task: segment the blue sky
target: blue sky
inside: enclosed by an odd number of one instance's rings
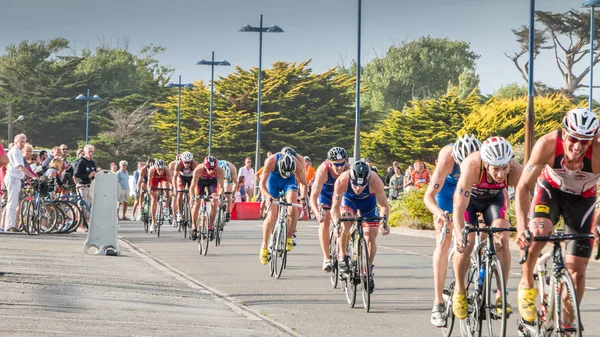
[[[113,44],[126,37],[130,42],[130,51],[137,51],[145,44],[153,43],[167,48],[166,52],[158,57],[161,62],[175,68],[175,77],[181,73],[184,82],[210,78],[210,67],[194,65],[199,58],[209,59],[214,49],[216,59],[226,59],[233,65],[249,68],[258,65],[258,34],[237,32],[243,24],[258,25],[260,13],[264,15],[265,26],[276,24],[286,32],[279,34],[265,34],[263,42],[263,68],[278,60],[301,62],[312,58],[311,68],[319,73],[344,62],[348,65],[356,56],[357,0],[195,0],[119,0],[86,1],[66,0],[0,0],[0,48],[24,40],[44,40],[63,36],[71,41],[78,53],[81,48],[94,48],[103,40]],[[511,30],[528,23],[529,0],[363,0],[362,51],[363,63],[376,55],[383,55],[390,45],[428,35],[466,41],[470,43],[473,51],[481,55],[477,67],[483,93],[491,93],[502,85],[515,82],[525,84],[512,62],[502,53],[519,49]],[[537,60],[535,80],[559,87],[562,81],[551,52],[546,52]],[[581,0],[537,0],[537,9],[564,13],[571,8],[579,8]],[[234,66],[215,68],[215,76],[224,75],[234,70]]]

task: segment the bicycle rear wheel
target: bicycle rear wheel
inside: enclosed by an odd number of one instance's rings
[[[158,209],[158,218],[154,221],[156,221],[157,233],[157,237],[160,237],[160,229],[164,221],[163,216],[164,209],[162,208],[164,207],[163,202],[160,197],[157,205]]]
[[[217,213],[215,223],[214,222],[215,225],[213,230],[214,232],[215,246],[219,246],[220,244],[220,231],[221,225],[222,213],[220,209]]]
[[[337,254],[338,249],[337,244],[338,246],[337,236],[335,232],[337,230],[330,225],[330,233],[329,256],[331,263],[331,267],[330,280],[332,285],[334,289],[337,288],[338,282],[339,273],[338,258]]]
[[[362,297],[364,309],[366,312],[370,312],[370,299],[371,291],[370,287],[372,275],[371,274],[371,268],[367,244],[365,238],[361,238],[358,242],[358,264],[357,269],[359,273],[361,286],[362,290]]]
[[[199,250],[200,254],[206,256],[207,254],[209,244],[208,221],[208,216],[206,212],[203,212],[200,216],[200,222],[198,228],[199,228],[198,237]]]
[[[485,303],[486,301],[485,309],[488,328],[488,336],[490,337],[506,335],[507,316],[506,307],[507,303],[504,274],[503,273],[503,268],[500,259],[495,254],[487,259],[486,276],[486,283],[485,288],[486,294]],[[497,304],[497,298],[502,302]]]
[[[554,315],[556,335],[559,336],[581,337],[582,333],[579,306],[576,290],[572,279],[569,272],[565,268],[560,272],[554,291],[558,296],[555,300],[555,315]],[[572,317],[572,322],[566,322],[562,320],[566,317]]]
[[[282,273],[285,264],[286,254],[287,253],[286,248],[287,229],[287,225],[285,219],[280,221],[276,228],[277,232],[274,237],[275,243],[275,275],[278,280]]]

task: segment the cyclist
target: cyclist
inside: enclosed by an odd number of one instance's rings
[[[434,303],[431,318],[431,323],[437,327],[442,327],[446,326],[445,308],[442,294],[447,274],[448,264],[448,257],[451,241],[450,234],[441,245],[439,242],[440,235],[445,223],[445,212],[452,214],[453,201],[453,197],[460,175],[460,165],[465,158],[472,153],[480,150],[481,143],[477,140],[475,136],[465,135],[457,139],[454,144],[447,145],[440,150],[438,157],[437,164],[432,177],[424,196],[424,202],[426,206],[433,215],[435,220],[434,225],[436,228],[436,247],[433,254],[434,288]],[[446,224],[447,228],[446,235],[453,232],[452,222]]]
[[[331,272],[332,268],[332,262],[329,258],[329,236],[331,216],[330,212],[335,181],[342,173],[348,170],[349,166],[347,161],[348,155],[347,151],[343,148],[339,147],[332,147],[327,154],[327,158],[318,168],[315,174],[314,183],[312,187],[312,193],[310,197],[310,205],[319,223],[319,239],[323,255],[323,262],[322,269],[326,272]]]
[[[201,196],[206,195],[213,197],[218,196],[219,192],[224,190],[223,184],[224,182],[224,170],[218,166],[218,161],[216,157],[212,156],[208,156],[204,158],[203,163],[198,165],[194,171],[192,181],[189,192],[190,194],[190,200],[195,200],[195,195]],[[218,200],[216,198],[212,198],[210,202],[211,204],[209,218],[209,240],[213,240],[213,224],[217,209],[217,204]],[[201,202],[194,202],[192,210],[192,219],[193,225],[192,238],[196,237],[195,233],[197,232],[198,221]]]
[[[180,154],[177,154],[175,160],[170,162],[168,168],[169,166],[169,170],[173,173],[173,178],[175,178],[176,177],[175,172],[176,168],[180,162]],[[172,199],[170,194],[167,200],[169,206],[170,204],[172,209],[179,209],[179,208],[176,203],[176,195],[174,195]],[[172,215],[169,211],[171,210],[169,209],[164,210],[170,213],[166,213],[166,218],[172,221]],[[173,227],[177,226],[176,222],[172,222]],[[177,186],[174,182],[172,186]]]
[[[158,196],[157,188],[164,188],[171,189],[172,174],[171,170],[166,166],[163,160],[160,159],[155,161],[154,166],[149,169],[148,178],[150,182],[151,188],[150,197],[151,195],[151,206],[150,211],[151,215],[152,223],[150,230],[152,232],[156,231],[156,219],[155,219]],[[168,201],[169,199],[170,192],[168,189],[165,193],[165,200]],[[164,206],[167,210],[170,206],[168,202],[166,202]],[[165,214],[169,214],[166,211]]]
[[[147,190],[148,176],[150,168],[154,166],[155,159],[149,158],[145,164],[140,168],[139,173],[139,177],[137,185],[137,189],[139,192],[139,201],[140,209],[143,209],[144,205],[143,201]]]
[[[377,250],[376,239],[380,229],[383,235],[388,235],[390,231],[387,222],[389,215],[389,208],[383,182],[365,161],[360,160],[353,163],[347,172],[342,173],[335,182],[331,212],[331,216],[336,224],[340,218],[355,217],[358,213],[362,217],[378,217],[381,211],[383,218],[380,222],[368,222],[364,224],[364,235],[368,247],[372,276],[374,266],[373,264]],[[339,241],[339,263],[340,273],[349,274],[349,258],[347,254],[347,248],[350,237],[350,231],[351,223],[345,221],[342,225],[342,231]],[[370,293],[375,289],[374,280],[371,276]]]
[[[193,158],[193,153],[186,151],[181,154],[179,162],[174,166],[173,182],[173,186],[177,186],[178,191],[187,189],[189,190],[192,181],[193,173],[198,164]],[[181,193],[176,191],[175,201],[176,217],[176,222],[172,223],[175,228],[182,220],[181,208],[182,206],[182,198]]]
[[[264,170],[260,180],[260,186],[261,194],[265,201],[268,212],[263,224],[263,240],[260,253],[260,260],[263,265],[268,264],[268,252],[267,248],[269,236],[272,232],[278,216],[278,205],[272,203],[273,198],[278,198],[282,192],[289,204],[298,201],[298,182],[302,185],[306,185],[304,171],[299,168],[304,167],[304,159],[300,156],[292,149],[288,147],[284,147],[281,152],[271,156],[265,160]],[[288,220],[286,247],[287,252],[293,250],[293,244],[291,234],[295,229],[295,224],[297,223],[298,211],[296,207],[292,207],[288,214]]]
[[[473,248],[474,232],[470,235],[468,240],[470,244],[463,248],[462,231],[466,222],[474,226],[478,220],[477,213],[481,213],[484,221],[487,226],[506,228],[510,227],[507,217],[508,200],[506,190],[508,186],[515,186],[519,180],[522,170],[522,165],[515,160],[510,142],[501,137],[491,137],[482,144],[480,151],[471,153],[462,163],[460,167],[461,174],[456,189],[454,197],[456,201],[453,206],[453,218],[457,253],[454,256],[455,280],[464,280],[470,261],[470,255]],[[453,312],[458,319],[465,319],[468,313],[468,307],[464,282],[456,282],[456,286],[453,300]],[[509,237],[508,232],[498,233],[502,244],[498,251],[498,256],[503,267],[504,279],[507,280],[511,262],[509,245],[508,241]],[[506,303],[507,314],[512,314],[512,307]],[[496,307],[501,308],[501,297],[497,297]]]
[[[223,169],[224,173],[224,193],[227,200],[227,206],[225,214],[226,217],[225,222],[230,222],[230,215],[232,199],[232,195],[235,190],[237,183],[236,179],[237,175],[237,170],[235,166],[231,162],[224,160],[219,160],[218,165]]]
[[[525,322],[534,322],[537,316],[536,301],[539,292],[534,286],[533,273],[537,258],[546,242],[527,242],[524,233],[528,228],[534,236],[549,236],[561,215],[565,225],[565,234],[588,234],[593,230],[596,240],[600,239],[597,232],[598,221],[592,222],[598,182],[600,178],[600,152],[599,121],[595,114],[588,109],[577,108],[567,112],[562,122],[562,129],[553,131],[541,137],[534,146],[522,177],[517,185],[515,198],[518,235],[516,243],[522,248],[529,245],[529,258],[522,266],[522,276],[518,289],[518,297],[519,313]],[[592,251],[592,240],[571,240],[566,243],[565,262],[574,282],[579,303],[581,303],[585,289],[586,270]],[[562,318],[565,327],[572,324],[573,318],[572,314]],[[532,202],[528,194],[535,185],[535,191]]]

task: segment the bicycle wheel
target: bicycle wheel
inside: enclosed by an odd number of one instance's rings
[[[558,295],[555,301],[555,315],[554,315],[556,335],[561,336],[581,337],[582,333],[580,317],[580,313],[576,290],[570,274],[566,268],[563,268],[558,276],[554,291]],[[564,317],[572,317],[572,323],[563,321]]]
[[[50,232],[56,227],[59,216],[59,211],[57,207],[51,202],[46,200],[42,200],[39,205],[39,217],[38,228],[39,232],[45,234]]]
[[[274,236],[275,242],[275,256],[276,254],[275,263],[275,275],[278,280],[282,273],[285,264],[286,254],[287,225],[284,219],[280,219],[280,222],[278,226],[278,231],[275,237]]]
[[[338,245],[337,237],[335,231],[337,230],[330,225],[330,233],[329,256],[331,263],[331,267],[330,280],[332,285],[334,289],[337,288],[339,272],[337,251],[338,249],[337,245]]]
[[[454,278],[454,271],[452,266],[453,256],[453,249],[449,255],[448,259],[449,263],[449,267],[447,273],[447,280],[448,285],[443,289],[443,294],[442,294],[444,301],[446,320],[446,326],[440,328],[444,337],[451,337],[455,321],[455,317],[452,308],[452,299],[454,292],[455,283]]]
[[[59,228],[59,232],[64,233],[68,233],[72,230],[75,230],[79,224],[81,217],[78,209],[76,205],[69,201],[63,200],[58,200],[53,202],[61,209],[65,215],[65,220],[64,224],[60,230]]]
[[[358,256],[357,263],[358,261],[357,271],[359,272],[360,280],[362,291],[362,297],[364,309],[366,312],[370,312],[370,298],[371,292],[370,285],[372,276],[371,273],[371,267],[369,258],[368,247],[366,241],[363,236],[358,242]]]
[[[27,203],[26,217],[26,221],[24,225],[25,232],[29,235],[33,235],[35,230],[35,223],[37,220],[35,205],[35,204],[32,200]]]
[[[217,219],[215,219],[215,226],[213,230],[215,233],[215,247],[216,247],[221,244],[221,225],[221,218],[222,220],[221,213],[222,213],[220,209],[219,210],[217,213]]]
[[[163,211],[164,213],[162,197],[159,197],[159,200],[157,204],[158,210],[158,218],[154,221],[156,221],[157,229],[157,237],[160,237],[160,229],[162,225],[164,220],[163,217]]]
[[[23,230],[27,233],[27,229],[28,217],[27,219],[28,213],[29,205],[31,201],[26,198],[24,199],[23,199],[20,206],[20,210],[19,219],[20,219],[19,224],[19,228],[17,229]]]
[[[497,255],[493,255],[487,259],[485,287],[485,303],[488,305],[485,305],[486,318],[488,327],[488,336],[490,337],[506,335],[507,316],[506,308],[507,300],[506,295],[505,282],[502,265],[500,260]],[[498,306],[497,299],[501,301]]]
[[[217,237],[218,239],[218,245],[221,245],[221,242],[223,235],[224,228],[226,224],[225,219],[225,210],[223,209],[222,208],[219,212],[220,216],[218,224],[218,229],[217,227],[218,233]]]
[[[181,229],[183,233],[183,237],[186,238],[188,229],[189,221],[192,218],[189,214],[189,208],[187,198],[184,198],[183,202],[184,204],[182,207],[182,220],[180,226]]]
[[[351,238],[349,242],[347,252],[350,257],[350,272],[348,275],[344,275],[345,280],[345,284],[344,289],[348,305],[352,308],[354,307],[356,300],[357,281],[355,283],[355,278],[357,273],[356,269],[355,252],[355,248],[353,242],[355,238]]]
[[[207,254],[208,249],[210,240],[209,241],[208,222],[208,215],[206,212],[202,212],[200,216],[199,230],[198,237],[199,250],[200,254],[206,256]]]
[[[470,266],[466,275],[467,281],[466,290],[468,305],[469,305],[467,318],[463,320],[459,320],[461,332],[461,336],[474,337],[481,337],[481,333],[482,331],[481,326],[483,318],[482,312],[483,296],[482,292],[478,288],[477,280],[479,272],[478,268],[479,264],[476,260],[476,257],[472,254]]]

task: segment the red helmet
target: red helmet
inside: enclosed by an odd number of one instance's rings
[[[215,170],[218,165],[218,161],[216,157],[212,156],[206,156],[203,163],[205,168],[211,170]]]

